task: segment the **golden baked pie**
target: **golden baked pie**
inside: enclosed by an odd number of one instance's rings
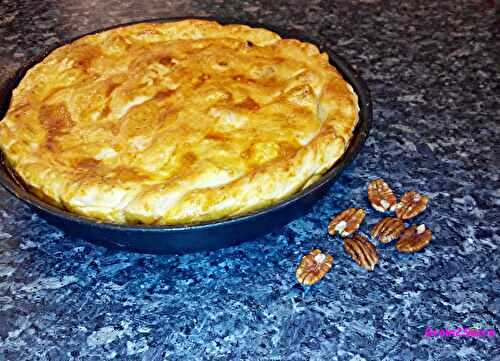
[[[8,112],[0,124],[0,145],[10,165],[29,188],[38,195],[67,210],[99,220],[120,223],[177,224],[217,219],[246,213],[277,202],[310,184],[333,165],[344,153],[358,120],[357,95],[315,45],[291,39],[283,39],[271,31],[240,25],[225,25],[203,20],[186,20],[172,23],[145,23],[117,28],[81,38],[52,52],[40,63],[30,69],[14,91]]]

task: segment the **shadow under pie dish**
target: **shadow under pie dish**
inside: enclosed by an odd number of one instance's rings
[[[360,147],[367,135],[371,113],[368,93],[361,81],[340,58],[322,53],[311,43],[293,39],[282,39],[276,32],[225,21],[214,22],[210,19],[168,19],[121,26],[85,36],[55,50],[29,70],[19,84],[11,83],[15,89],[6,115],[0,123],[0,143],[6,162],[25,188],[20,187],[6,173],[1,182],[24,200],[29,193],[29,203],[63,224],[70,222],[100,229],[98,236],[106,243],[126,230],[147,238],[148,234],[164,235],[150,243],[180,243],[177,247],[144,247],[141,240],[126,240],[125,248],[150,252],[177,252],[215,248],[264,234],[304,213]],[[204,239],[215,229],[213,240],[204,247]],[[178,235],[170,242],[165,234]],[[232,234],[227,234],[228,226],[235,227]],[[113,237],[105,230],[119,232]]]

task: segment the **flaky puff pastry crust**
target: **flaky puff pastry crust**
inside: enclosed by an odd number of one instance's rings
[[[267,30],[200,20],[186,20],[172,23],[146,23],[118,28],[87,36],[55,50],[29,71],[14,91],[8,112],[0,124],[0,145],[10,165],[35,193],[70,211],[99,220],[119,223],[178,224],[211,220],[247,213],[279,201],[313,182],[342,156],[349,142],[358,119],[357,97],[350,86],[328,62],[328,56],[311,44],[291,39],[282,39],[276,34]]]

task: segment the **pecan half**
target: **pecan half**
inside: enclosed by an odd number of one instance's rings
[[[371,204],[374,209],[380,212],[385,212],[389,210],[394,211],[396,206],[397,200],[392,190],[388,185],[383,179],[377,179],[370,182],[368,186],[368,197]]]
[[[330,235],[334,235],[338,232],[343,238],[357,231],[365,216],[365,212],[364,209],[349,208],[344,211],[332,219],[328,226],[328,232]]]
[[[318,249],[314,249],[308,254],[302,257],[301,261],[296,271],[296,277],[299,282],[305,285],[312,285],[318,282],[331,268],[333,264],[333,257],[322,252]]]
[[[398,239],[401,234],[405,228],[403,221],[397,218],[387,217],[377,223],[373,228],[371,232],[372,237],[376,239],[378,238],[380,242],[384,243],[388,243],[394,241],[392,240]]]
[[[421,213],[426,209],[428,202],[428,197],[420,194],[414,191],[412,191],[404,194],[399,202],[396,207],[396,214],[398,218],[405,219],[409,219],[413,218]]]
[[[417,252],[421,250],[429,244],[432,238],[432,234],[431,230],[427,228],[424,224],[418,226],[414,225],[409,228],[403,233],[401,237],[396,244],[396,247],[399,252],[404,252],[408,253]]]
[[[365,237],[361,235],[357,234],[353,237],[344,239],[344,249],[354,260],[358,265],[364,268],[369,271],[373,271],[374,267],[378,263],[379,257],[375,246]]]

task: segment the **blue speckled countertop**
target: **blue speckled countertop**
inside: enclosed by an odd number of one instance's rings
[[[491,2],[478,0],[434,1],[323,0],[295,1],[125,1],[6,1],[0,1],[0,81],[4,81],[22,64],[57,42],[106,26],[145,18],[186,15],[214,15],[258,21],[303,32],[349,59],[369,84],[374,100],[374,127],[362,153],[308,215],[265,237],[230,249],[183,256],[149,256],[106,250],[79,239],[71,239],[49,225],[15,199],[0,189],[0,360],[411,360],[500,360],[499,312],[500,308],[499,244],[500,240],[500,148],[500,85],[499,17]],[[326,226],[332,214],[355,204],[369,209],[364,233],[381,217],[369,207],[366,197],[366,182],[376,177],[384,177],[400,196],[404,190],[416,189],[430,196],[430,208],[416,220],[431,227],[435,238],[423,253],[408,255],[398,254],[392,246],[380,247],[381,261],[372,274],[360,269],[343,252],[341,242],[326,235]],[[294,272],[301,256],[316,246],[334,255],[334,268],[321,282],[307,290],[296,284]],[[441,330],[458,326],[497,329],[495,338],[424,337],[426,326]]]

